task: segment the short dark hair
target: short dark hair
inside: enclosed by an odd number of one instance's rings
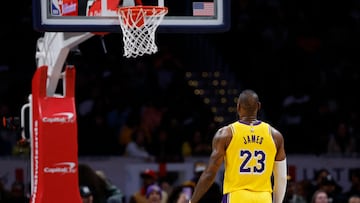
[[[239,96],[238,101],[242,108],[249,112],[253,112],[257,110],[258,105],[259,101],[259,98],[256,92],[250,89],[246,89],[242,91]]]

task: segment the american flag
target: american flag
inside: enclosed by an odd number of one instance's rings
[[[193,16],[214,16],[214,2],[193,2]]]

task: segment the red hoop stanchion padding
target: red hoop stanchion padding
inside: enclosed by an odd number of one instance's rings
[[[167,7],[153,6],[132,6],[128,7],[119,7],[118,11],[119,21],[120,26],[122,30],[123,35],[124,49],[124,56],[129,57],[127,58],[141,56],[145,54],[151,54],[157,52],[157,47],[155,43],[155,33],[157,28],[160,24],[168,11]]]

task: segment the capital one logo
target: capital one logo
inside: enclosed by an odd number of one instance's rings
[[[46,117],[42,118],[42,121],[45,123],[71,123],[75,121],[74,118],[75,117],[74,113],[70,112],[62,112],[58,113],[55,113],[50,116],[51,117]]]
[[[44,173],[53,173],[51,174],[59,173],[64,174],[75,173],[76,171],[76,167],[75,169],[76,164],[73,162],[59,162],[61,163],[57,163],[50,167],[44,167]]]

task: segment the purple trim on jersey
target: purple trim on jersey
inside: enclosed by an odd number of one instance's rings
[[[229,194],[224,194],[222,197],[222,203],[228,203],[229,201]]]
[[[253,123],[252,122],[253,126],[258,125],[263,121],[257,120]],[[246,125],[250,125],[250,123],[239,120],[238,122]]]

